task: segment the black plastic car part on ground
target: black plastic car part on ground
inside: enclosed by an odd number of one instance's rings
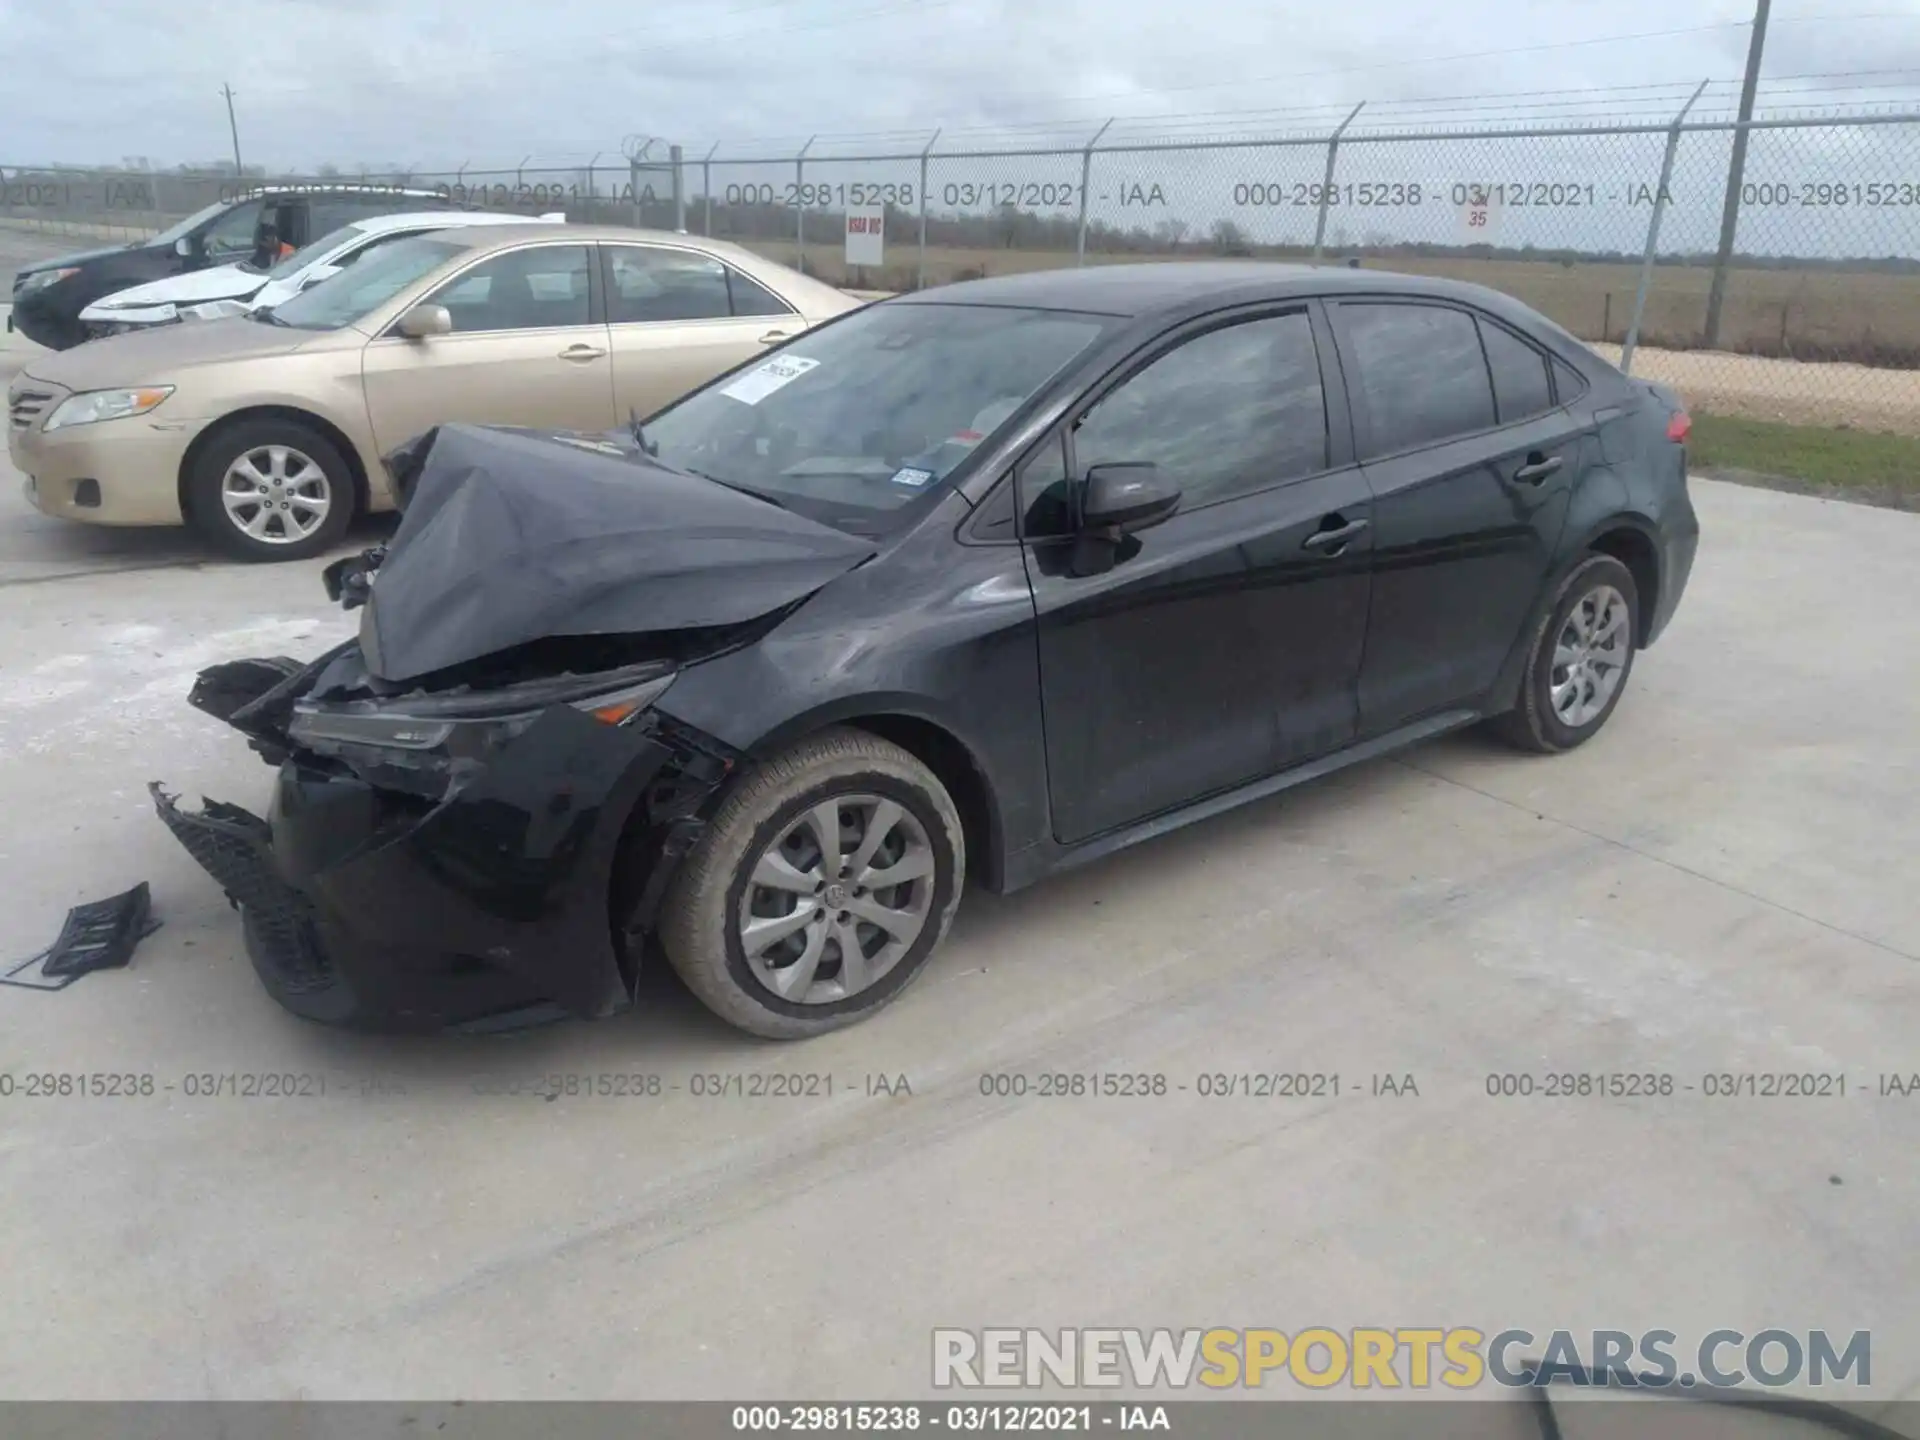
[[[195,814],[157,795],[163,817],[242,909],[249,951],[272,993],[300,1014],[364,1024],[495,1025],[555,1013],[600,1017],[630,1003],[642,955],[663,954],[712,1009],[763,1036],[811,1035],[869,1014],[926,969],[966,883],[1001,892],[1336,769],[1482,719],[1531,750],[1571,749],[1600,731],[1685,590],[1699,531],[1686,492],[1686,418],[1674,396],[1624,377],[1525,306],[1477,287],[1364,272],[1221,264],[1110,267],[957,285],[854,311],[699,389],[628,434],[599,437],[443,427],[390,458],[405,515],[390,546],[329,568],[328,591],[361,615],[360,637],[301,668],[279,658],[207,671],[194,703],[239,728],[280,773],[264,820],[219,805]]]
[[[76,906],[70,909],[53,944],[40,953],[0,970],[0,985],[43,990],[59,990],[92,971],[127,966],[139,941],[158,928],[160,922],[151,915],[149,884],[143,881],[121,894]]]

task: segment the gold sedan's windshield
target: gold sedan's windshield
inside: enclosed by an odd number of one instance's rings
[[[460,242],[427,235],[395,241],[273,309],[272,322],[305,329],[335,330],[354,324],[414,283],[467,250]]]

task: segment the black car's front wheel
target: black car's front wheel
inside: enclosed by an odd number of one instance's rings
[[[1632,573],[1618,559],[1593,554],[1574,567],[1533,637],[1518,703],[1493,723],[1498,734],[1519,748],[1545,753],[1567,751],[1585,742],[1600,730],[1622,698],[1632,668],[1639,627],[1639,597]]]
[[[660,922],[661,945],[678,974],[711,1010],[743,1030],[772,1039],[801,1038],[850,1025],[892,1001],[920,973],[947,932],[959,899],[965,865],[964,834],[953,800],[934,773],[903,748],[858,730],[834,729],[809,738],[743,776],[674,880]]]

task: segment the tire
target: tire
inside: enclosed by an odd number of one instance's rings
[[[287,419],[269,418],[240,421],[219,431],[197,455],[187,482],[189,522],[212,544],[235,558],[257,562],[291,561],[321,554],[339,542],[353,519],[357,498],[351,469],[337,447],[314,426]],[[261,534],[249,534],[243,524],[261,515],[259,508],[232,510],[225,501],[230,471],[239,471],[246,461],[262,489],[255,490],[269,510]],[[301,530],[301,517],[312,517],[311,501],[324,496],[325,507],[311,528]],[[247,481],[244,473],[234,474],[235,488]]]
[[[668,891],[659,928],[661,947],[676,972],[708,1009],[744,1031],[770,1039],[797,1039],[845,1028],[884,1007],[920,975],[951,925],[966,873],[964,832],[952,798],[933,772],[901,747],[859,731],[837,727],[808,738],[745,774],[721,805],[703,839],[686,858]],[[844,887],[801,894],[802,876],[824,875],[817,817],[833,801],[843,862],[858,859],[859,842],[883,819],[888,827],[874,856],[888,871],[926,875],[867,894],[846,874]],[[751,921],[787,926],[788,932],[750,963],[743,927]],[[920,928],[905,941],[861,916],[884,912],[894,926],[917,913]],[[762,858],[785,864],[781,889],[752,884]],[[842,902],[851,909],[827,909],[797,929],[789,923],[809,906]],[[842,946],[847,935],[862,951],[859,966],[848,968]],[[850,973],[867,982],[850,994],[834,995]],[[775,980],[794,988],[791,997],[780,994]],[[896,821],[882,804],[899,807]]]
[[[1611,556],[1594,554],[1581,561],[1566,578],[1532,640],[1516,708],[1492,721],[1492,731],[1517,748],[1537,753],[1562,753],[1585,743],[1604,726],[1627,689],[1640,630],[1639,596],[1630,570]],[[1594,687],[1580,691],[1590,702],[1567,713],[1555,706],[1555,674],[1567,681],[1571,673],[1556,666],[1556,653],[1564,639],[1581,651],[1576,611],[1586,620],[1594,614],[1593,604],[1610,593],[1624,604],[1624,645],[1617,648],[1618,664],[1602,663],[1613,647],[1590,652],[1594,658],[1585,670]],[[1607,683],[1607,672],[1616,671],[1597,710],[1591,703]]]

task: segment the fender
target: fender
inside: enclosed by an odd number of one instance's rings
[[[785,721],[744,748],[755,760],[778,753],[810,734],[835,725],[848,724],[875,731],[917,752],[916,735],[887,734],[901,728],[887,722],[905,722],[916,730],[938,734],[942,754],[920,755],[953,791],[958,777],[951,773],[957,761],[970,773],[961,783],[966,793],[953,795],[964,820],[978,824],[985,849],[977,858],[986,888],[998,894],[1004,890],[1010,840],[1000,802],[1001,786],[985,757],[987,748],[957,716],[925,696],[902,692],[883,692],[834,698]]]
[[[1532,639],[1571,572],[1593,550],[1594,542],[1610,532],[1627,529],[1644,537],[1654,558],[1656,596],[1664,586],[1662,551],[1655,523],[1636,503],[1628,482],[1611,468],[1590,470],[1571,497],[1556,560],[1525,618],[1483,704],[1483,714],[1499,715],[1517,705]],[[1652,619],[1654,596],[1642,597],[1638,648],[1644,648]]]

